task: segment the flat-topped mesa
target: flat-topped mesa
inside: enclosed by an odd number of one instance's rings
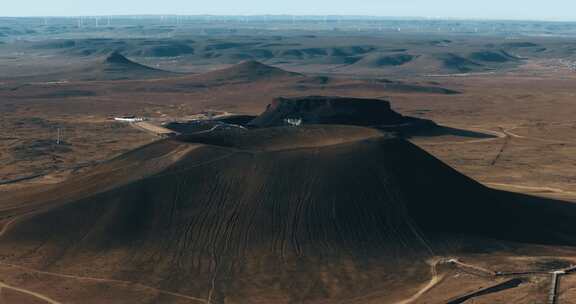
[[[379,99],[357,98],[326,96],[308,96],[304,97],[285,98],[281,97],[276,99],[267,107],[266,111],[248,124],[255,127],[268,127],[285,125],[290,124],[334,124],[381,127],[402,126],[416,124],[422,124],[425,122],[430,125],[435,125],[431,121],[404,116],[391,109],[390,102]]]

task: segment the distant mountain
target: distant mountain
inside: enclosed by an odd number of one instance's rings
[[[229,82],[232,81],[245,81],[268,80],[280,78],[304,77],[301,74],[287,71],[279,68],[267,65],[257,61],[249,60],[227,68],[206,73],[201,75],[201,78],[207,81]]]
[[[180,76],[181,74],[153,68],[133,61],[127,58],[118,52],[112,52],[107,56],[93,61],[85,65],[66,70],[41,75],[27,76],[15,78],[14,80],[36,82],[65,81],[94,81],[117,80],[131,80],[172,77]]]
[[[175,73],[153,68],[133,61],[118,52],[113,52],[102,60],[98,61],[83,69],[70,73],[70,75],[82,80],[107,80],[130,79],[159,78],[179,75]]]

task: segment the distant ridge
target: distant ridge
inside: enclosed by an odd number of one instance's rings
[[[357,66],[361,66],[371,68],[394,67],[401,66],[405,64],[410,62],[417,57],[413,55],[401,53],[395,54],[387,54],[375,53],[363,57],[362,59],[355,63]]]
[[[202,75],[202,78],[207,80],[222,81],[236,81],[238,80],[245,81],[266,80],[276,78],[302,77],[301,74],[284,70],[279,68],[264,64],[258,61],[248,60],[224,69],[213,71]]]
[[[133,80],[159,78],[165,78],[179,76],[182,74],[154,68],[132,61],[117,51],[115,51],[104,57],[101,57],[83,66],[67,70],[63,70],[42,75],[26,76],[17,78],[17,80],[22,81],[40,82],[49,81],[98,81],[121,80]]]

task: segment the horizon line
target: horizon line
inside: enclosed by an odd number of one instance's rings
[[[503,21],[526,22],[559,22],[576,23],[576,19],[551,18],[501,18],[479,17],[460,17],[438,16],[398,16],[358,14],[276,14],[212,14],[208,13],[200,14],[184,14],[170,13],[168,14],[105,14],[83,15],[28,15],[8,16],[0,15],[0,18],[77,18],[86,17],[90,18],[109,17],[164,17],[168,16],[173,17],[320,17],[326,17],[379,18],[384,20],[389,19],[418,20],[423,20],[452,21],[456,20],[461,21]]]

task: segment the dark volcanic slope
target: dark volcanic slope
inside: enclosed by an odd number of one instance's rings
[[[308,126],[299,128],[277,128],[242,131],[215,132],[186,138],[186,142],[166,140],[149,145],[102,165],[91,172],[42,192],[0,198],[1,205],[39,206],[35,211],[19,217],[6,228],[0,244],[0,257],[6,262],[59,272],[133,281],[201,298],[210,303],[315,303],[341,301],[378,290],[385,304],[393,302],[396,290],[389,287],[421,282],[426,273],[403,273],[397,268],[417,264],[425,257],[452,253],[456,249],[440,241],[463,235],[535,242],[573,243],[575,211],[572,205],[538,200],[492,191],[461,175],[406,141],[385,135],[373,129],[341,126]],[[17,215],[33,209],[23,207],[2,212],[4,216]]]
[[[272,104],[268,105],[267,110],[251,122],[250,125],[258,127],[266,127],[287,125],[287,119],[300,119],[302,124],[332,124],[387,127],[412,125],[419,125],[434,126],[433,122],[426,120],[409,117],[404,116],[392,110],[389,102],[385,100],[373,99],[340,97],[320,96],[305,96],[307,97],[285,98],[277,98]]]

